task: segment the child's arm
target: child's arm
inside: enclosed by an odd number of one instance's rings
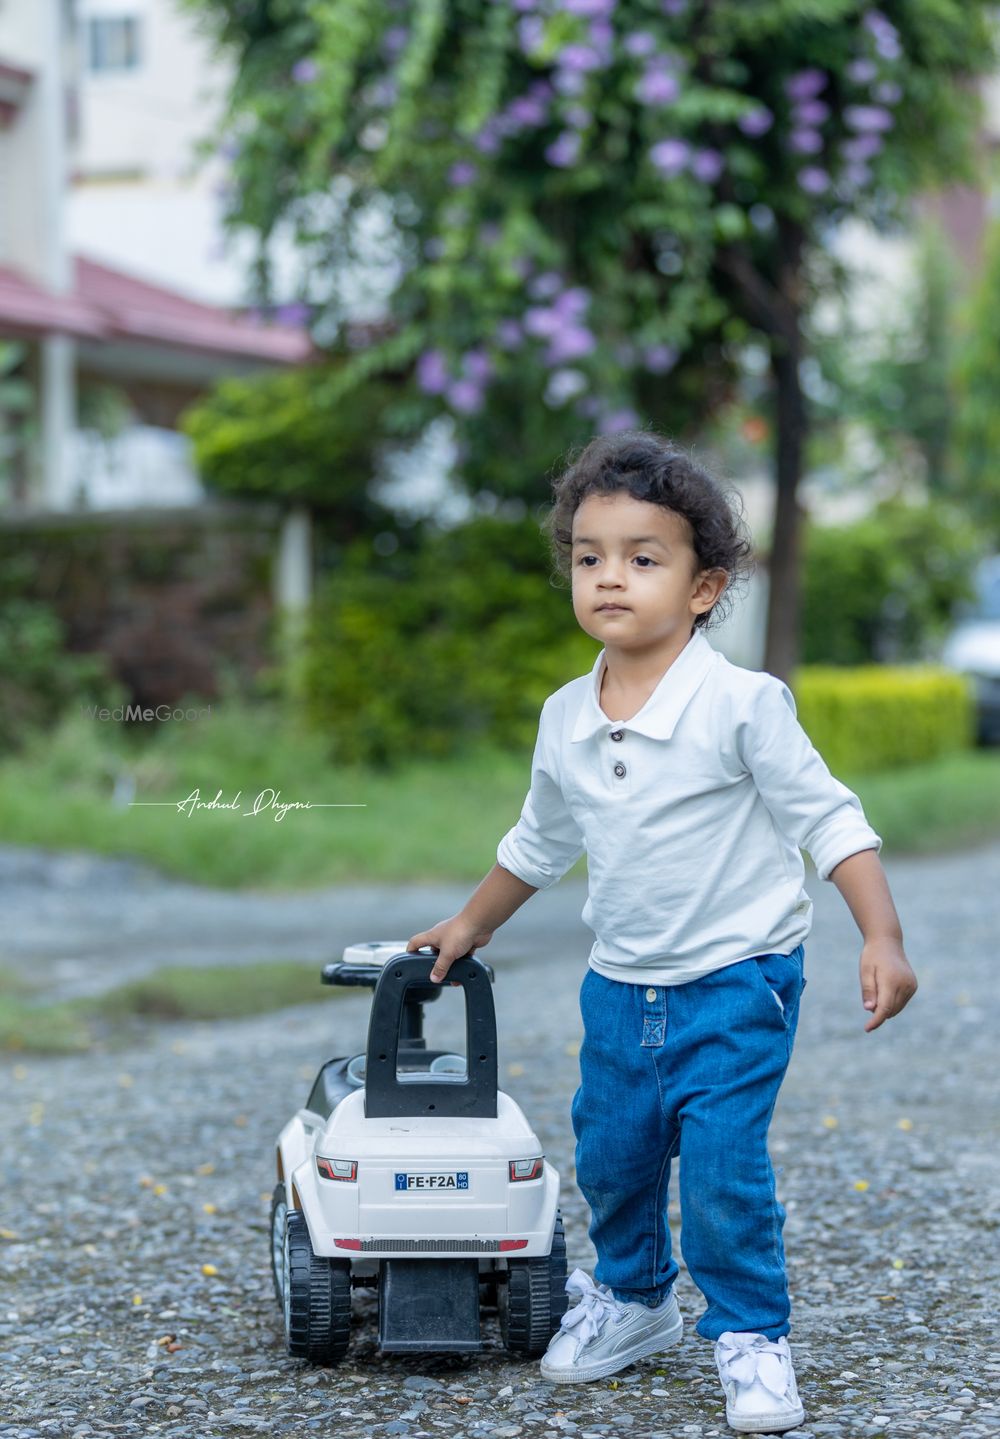
[[[916,978],[904,952],[901,927],[881,862],[872,848],[850,856],[835,866],[830,876],[847,903],[865,941],[860,961],[860,976],[864,1008],[874,1012],[864,1031],[870,1032],[901,1011],[918,987]]]
[[[548,699],[542,708],[532,763],[530,787],[517,822],[501,839],[497,848],[497,862],[458,914],[409,939],[407,949],[416,949],[425,944],[439,948],[438,957],[430,976],[437,983],[444,979],[451,964],[474,946],[488,943],[493,933],[533,894],[556,883],[585,852],[583,837],[566,804],[557,776],[547,715]]]
[[[430,976],[432,981],[441,982],[454,962],[474,948],[488,943],[494,933],[537,890],[496,863],[459,913],[410,938],[407,945],[407,950],[415,950],[426,944],[439,949],[438,957]]]

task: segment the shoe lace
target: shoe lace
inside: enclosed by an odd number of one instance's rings
[[[566,1281],[565,1288],[568,1295],[577,1294],[581,1296],[578,1304],[565,1312],[560,1321],[562,1329],[568,1332],[576,1331],[575,1337],[581,1347],[597,1336],[608,1314],[617,1314],[620,1306],[606,1286],[597,1286],[583,1270],[575,1269]]]
[[[719,1340],[719,1367],[723,1382],[730,1380],[749,1387],[756,1378],[774,1397],[783,1398],[789,1386],[790,1372],[787,1355],[778,1342],[768,1340],[764,1335],[753,1333],[726,1333]]]

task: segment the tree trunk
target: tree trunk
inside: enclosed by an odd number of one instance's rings
[[[773,533],[769,562],[769,593],[764,668],[789,684],[793,669],[799,663],[801,594],[800,573],[801,531],[804,514],[796,495],[801,474],[807,421],[799,373],[801,343],[775,338],[772,349],[772,369],[775,385],[776,439],[775,452],[775,503]]]
[[[802,521],[805,515],[799,504],[797,492],[802,470],[808,422],[800,375],[803,346],[801,327],[802,247],[799,231],[789,228],[784,237],[784,252],[779,283],[782,301],[782,324],[771,340],[771,362],[775,399],[775,503],[772,541],[769,562],[769,589],[764,668],[788,684],[800,657],[800,622],[801,600],[800,567]]]

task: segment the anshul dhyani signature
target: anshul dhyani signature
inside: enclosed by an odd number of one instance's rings
[[[281,799],[281,791],[270,788],[263,789],[254,798],[248,807],[242,807],[242,791],[238,791],[232,800],[224,800],[220,788],[213,799],[207,800],[201,798],[200,788],[195,788],[184,800],[173,802],[132,802],[131,807],[171,807],[190,818],[197,810],[216,811],[228,811],[243,817],[254,817],[267,813],[277,822],[282,821],[289,811],[323,808],[367,807],[363,804],[342,804],[305,801],[285,801]]]

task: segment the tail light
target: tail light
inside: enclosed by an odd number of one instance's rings
[[[541,1177],[543,1170],[543,1155],[535,1158],[509,1161],[509,1178],[511,1182],[531,1180]]]
[[[357,1160],[340,1160],[316,1156],[317,1170],[321,1177],[331,1180],[348,1181],[356,1181],[357,1175]]]

